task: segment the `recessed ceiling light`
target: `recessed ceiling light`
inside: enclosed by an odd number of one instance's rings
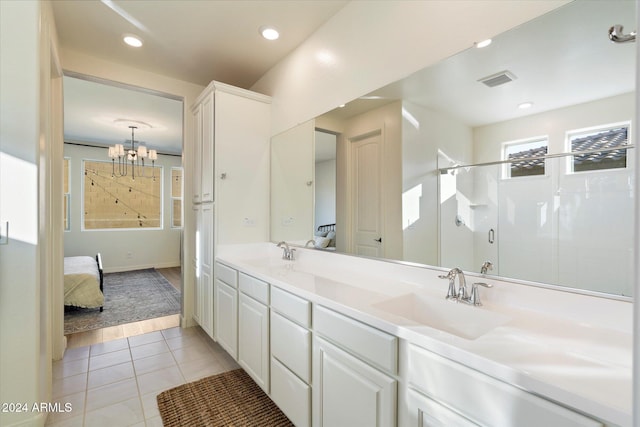
[[[480,42],[475,43],[475,47],[478,48],[483,48],[488,46],[492,43],[492,39],[487,39]]]
[[[260,27],[260,33],[265,39],[270,40],[275,40],[279,38],[279,33],[275,28],[267,26],[264,26]]]
[[[527,109],[532,107],[533,105],[533,103],[531,102],[524,102],[518,105],[519,110],[520,109]]]
[[[143,41],[138,37],[134,35],[130,34],[126,34],[124,35],[123,36],[123,41],[128,45],[134,47],[140,47],[143,45]]]

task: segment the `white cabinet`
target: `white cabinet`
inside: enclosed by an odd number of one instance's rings
[[[194,117],[194,137],[191,162],[193,171],[193,203],[216,202],[217,243],[235,243],[267,241],[269,236],[269,205],[270,123],[270,97],[217,82],[212,82],[197,99],[191,110]]]
[[[191,157],[186,159],[193,172],[192,183],[192,201],[195,206],[211,206],[211,212],[207,214],[207,220],[211,219],[211,224],[196,219],[195,230],[185,230],[196,235],[194,283],[194,319],[210,334],[215,336],[213,324],[219,316],[212,312],[219,306],[211,303],[210,294],[214,299],[219,292],[230,298],[231,292],[213,291],[211,264],[215,256],[215,245],[248,242],[267,241],[269,236],[269,197],[270,97],[217,82],[212,82],[196,100],[191,109],[193,117],[193,141],[186,155]],[[210,241],[205,241],[204,233],[212,237]],[[209,230],[202,228],[211,225]]]
[[[413,345],[408,345],[408,384],[410,388],[416,390],[458,413],[461,419],[466,418],[479,425],[531,427],[538,426],[571,427],[602,427],[601,423],[563,407],[445,358],[423,348]],[[415,415],[410,414],[408,418],[415,419]],[[423,425],[418,422],[412,426]]]
[[[233,358],[237,360],[238,338],[238,302],[237,279],[237,272],[229,267],[216,262],[216,279],[215,284],[214,313],[215,339]]]
[[[269,315],[268,302],[269,288],[268,284],[243,273],[239,273],[239,284],[240,290],[238,314],[238,362],[254,380],[265,392],[269,393]]]
[[[318,336],[314,336],[313,395],[313,426],[321,427],[392,426],[396,425],[396,403],[397,383],[395,379],[381,372]]]
[[[213,264],[214,216],[212,204],[194,205],[197,227],[199,231],[196,240],[196,254],[193,262],[195,282],[194,297],[194,319],[209,336],[213,337],[214,333],[213,323],[214,295]]]
[[[409,388],[407,392],[407,403],[408,421],[410,426],[421,427],[476,427],[478,425],[450,410],[424,395],[413,389]]]
[[[213,273],[214,218],[214,212],[213,205],[209,203],[202,205],[201,213],[202,217],[201,224],[202,224],[200,236],[201,240],[201,256],[199,257],[200,275],[198,283],[201,290],[202,308],[200,318],[201,322],[200,324],[203,329],[210,337],[214,337],[213,318],[214,282]]]
[[[199,203],[213,202],[214,198],[213,170],[214,160],[214,92],[204,92],[199,101],[192,107],[192,111],[194,128],[194,139],[192,165],[192,169],[194,174],[193,181],[193,194],[192,203]]]
[[[313,390],[312,409],[314,426],[396,426],[397,381],[393,375],[397,372],[398,352],[398,343],[397,338],[363,323],[321,306],[313,305],[314,334],[313,343]]]
[[[200,275],[200,254],[201,248],[198,234],[196,237],[194,256],[192,262],[193,277],[195,282],[193,297],[193,319],[200,325],[201,319],[200,321],[202,310],[202,299],[199,279]],[[196,221],[196,227],[199,228],[202,219],[201,212],[201,205],[193,205],[194,217]]]
[[[202,142],[202,108],[200,104],[196,104],[192,107],[193,123],[194,127],[193,131],[194,139],[192,147],[191,168],[193,172],[193,186],[192,203],[196,204],[201,203],[202,195]]]
[[[271,291],[271,326],[270,330],[271,348],[271,398],[297,427],[307,427],[311,425],[311,389],[312,371],[311,367],[312,351],[311,324],[311,303],[304,299],[272,286]]]

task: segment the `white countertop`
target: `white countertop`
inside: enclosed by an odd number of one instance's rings
[[[218,252],[217,260],[311,301],[328,307],[486,374],[613,424],[624,426],[632,424],[632,304],[628,302],[533,287],[486,278],[480,280],[493,285],[492,289],[481,288],[483,307],[474,307],[445,300],[447,282],[436,277],[443,271],[298,248],[295,262],[280,259],[281,251],[272,244],[259,244],[222,246]],[[451,312],[465,317],[484,316],[497,321],[486,332],[480,331],[475,339],[461,337],[468,331],[473,332],[474,325],[459,324],[459,333],[449,333],[394,314],[385,308],[404,303],[402,298],[392,302],[393,298],[414,294],[432,300],[441,308],[441,302],[452,305]],[[468,278],[467,285],[479,280],[475,277]]]

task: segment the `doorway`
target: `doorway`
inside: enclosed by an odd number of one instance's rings
[[[165,281],[163,273],[170,272],[165,284],[175,293],[174,287],[182,291],[182,268],[183,184],[182,163],[183,141],[183,98],[146,89],[73,73],[66,73],[64,80],[64,156],[68,174],[65,178],[65,206],[64,257],[101,254],[105,275],[152,270]],[[126,149],[123,157],[110,156],[109,148],[121,143]],[[136,315],[135,321],[156,317],[157,312],[148,310],[148,317]],[[132,159],[126,152],[132,149],[138,158]],[[178,293],[177,317],[181,311],[180,298]],[[142,154],[141,146],[147,153],[146,159]],[[151,149],[158,155],[148,156]],[[105,304],[105,313],[110,307]],[[56,306],[54,310],[65,310]],[[146,180],[150,185],[144,186]]]

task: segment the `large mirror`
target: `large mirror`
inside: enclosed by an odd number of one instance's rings
[[[303,242],[313,238],[318,249],[479,272],[486,260],[494,267],[486,273],[533,283],[557,285],[619,296],[631,296],[632,280],[634,141],[630,140],[635,123],[635,45],[610,42],[607,31],[615,24],[622,25],[626,33],[635,30],[635,2],[577,0],[495,38],[488,47],[476,46],[272,138],[272,239]],[[328,135],[335,141],[335,184],[319,184],[314,147]],[[328,208],[327,186],[334,185],[335,207]],[[321,212],[333,210],[336,216],[319,218]]]

